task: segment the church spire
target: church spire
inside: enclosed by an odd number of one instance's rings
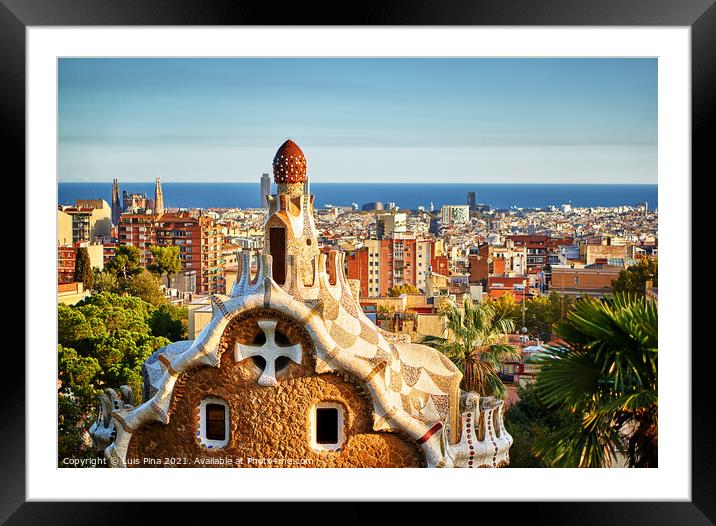
[[[163,196],[160,178],[158,177],[156,178],[155,189],[154,210],[154,214],[160,215],[164,213],[164,205]]]
[[[122,211],[122,207],[120,199],[119,190],[118,179],[114,179],[113,178],[111,211],[112,215],[112,223],[117,226],[119,223]]]

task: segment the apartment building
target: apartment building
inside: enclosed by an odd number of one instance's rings
[[[549,236],[543,235],[511,235],[506,238],[512,242],[514,249],[519,249],[524,248],[526,251],[526,257],[527,273],[536,273],[541,272],[548,263],[548,250]]]
[[[196,271],[197,291],[201,293],[223,293],[225,289],[222,264],[224,257],[223,247],[224,239],[222,229],[212,218],[205,216],[197,216],[187,212],[156,214],[122,214],[118,230],[119,243],[133,245],[140,249],[142,267],[151,264],[152,258],[149,246],[179,246],[182,271]]]
[[[348,251],[346,259],[347,275],[348,279],[358,279],[361,284],[361,297],[375,297],[387,295],[388,291],[395,286],[406,284],[414,285],[421,290],[425,290],[427,274],[430,267],[434,250],[434,240],[417,239],[412,233],[393,233],[390,238],[365,240],[363,248]]]
[[[95,200],[77,200],[75,206],[62,206],[58,208],[58,245],[66,245],[84,242],[94,242],[95,238],[111,235],[112,228],[111,211],[109,204],[100,198]]]
[[[552,275],[551,280],[550,290],[563,294],[578,297],[585,295],[599,297],[603,296],[611,292],[612,288],[612,281],[618,279],[621,268],[598,264],[581,267],[576,267],[561,265],[553,266],[551,270]]]

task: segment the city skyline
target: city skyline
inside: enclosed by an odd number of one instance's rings
[[[430,182],[436,180],[446,183],[656,184],[657,168],[657,59],[61,59],[59,63],[59,180],[63,182],[146,181],[158,177],[167,182],[253,182],[270,169],[266,162],[278,142],[291,137],[312,151],[308,159],[309,176],[313,182]]]
[[[191,185],[194,199],[202,186],[243,186],[251,208],[176,209],[173,194],[156,177],[153,200],[144,192],[127,192],[116,179],[111,186],[112,207],[104,199],[86,198],[98,183],[58,184],[80,190],[83,196],[57,208],[57,312],[58,466],[79,465],[89,457],[100,467],[254,467],[243,459],[271,459],[255,467],[367,468],[654,467],[658,465],[657,401],[653,396],[632,411],[644,415],[650,449],[631,458],[633,436],[616,432],[612,415],[598,435],[610,437],[593,456],[581,437],[594,437],[591,426],[575,428],[572,407],[557,408],[549,417],[564,423],[545,432],[540,421],[523,417],[522,428],[509,416],[533,403],[521,388],[530,389],[539,398],[544,385],[588,371],[601,385],[624,373],[567,353],[589,340],[618,358],[625,353],[624,341],[640,340],[642,347],[627,349],[649,383],[629,393],[656,393],[658,337],[658,212],[645,203],[615,208],[582,208],[567,204],[531,209],[498,209],[477,202],[476,183],[461,195],[470,203],[402,212],[394,204],[320,208],[313,188],[337,186],[336,196],[358,198],[357,185],[308,184],[306,155],[298,144],[287,140],[278,147],[271,163],[275,189],[263,210],[254,207],[272,185],[269,173],[262,174],[263,191],[256,196],[257,184]],[[500,347],[478,374],[467,375],[480,347],[445,334],[448,325],[467,334],[483,333]],[[398,185],[401,197],[438,198],[441,185]],[[560,457],[549,459],[550,449],[532,449],[544,436],[557,442]],[[609,408],[627,395],[618,392],[605,402]],[[82,322],[96,331],[68,330]],[[572,372],[553,371],[564,362]],[[563,185],[571,198],[576,185]],[[581,386],[566,388],[583,394]]]

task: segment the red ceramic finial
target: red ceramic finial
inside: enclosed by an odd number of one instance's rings
[[[281,146],[276,153],[273,162],[274,181],[276,184],[295,183],[302,183],[307,181],[307,164],[305,156],[299,147],[292,140],[287,140]]]

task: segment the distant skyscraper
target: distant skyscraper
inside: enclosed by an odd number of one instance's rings
[[[267,196],[271,194],[271,179],[268,173],[263,173],[261,177],[260,192],[261,192],[260,199],[260,206],[263,208],[268,208],[268,201]]]
[[[164,205],[163,196],[160,178],[158,176],[156,179],[155,188],[154,211],[155,215],[160,215],[164,213]]]
[[[119,223],[122,211],[122,205],[120,199],[118,180],[116,177],[113,181],[111,210],[112,218],[112,223],[117,226]]]
[[[468,192],[467,195],[467,203],[471,212],[476,210],[477,201],[476,203],[476,193],[474,192]]]

